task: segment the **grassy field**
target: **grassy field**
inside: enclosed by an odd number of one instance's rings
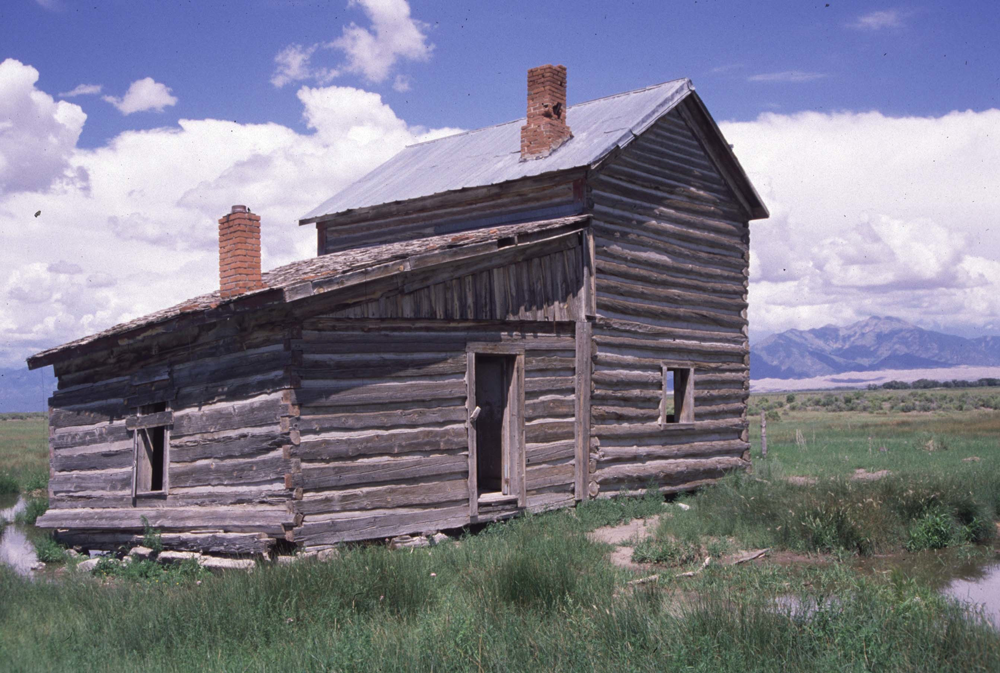
[[[36,414],[0,414],[0,495],[31,491],[47,487],[49,473],[47,415],[43,413]]]
[[[329,563],[306,562],[218,576],[141,566],[126,572],[110,567],[104,577],[65,575],[50,581],[30,581],[0,568],[0,669],[14,671],[93,669],[105,671],[421,670],[826,671],[1000,671],[1000,635],[977,614],[940,596],[924,582],[901,573],[872,574],[859,571],[856,559],[888,552],[913,556],[919,549],[950,547],[965,559],[992,556],[1000,498],[1000,414],[985,408],[909,411],[871,408],[837,411],[835,406],[799,402],[754,397],[755,412],[767,406],[769,458],[748,475],[734,475],[718,485],[681,499],[688,511],[654,496],[585,503],[575,510],[524,517],[433,548],[391,551],[381,545],[354,546]],[[652,514],[662,516],[654,536],[634,547],[633,560],[655,563],[637,574],[608,563],[609,546],[589,540],[588,530]],[[773,549],[762,563],[703,566],[703,559],[760,547]],[[33,474],[38,460],[3,452],[0,473]],[[857,469],[886,472],[877,480],[852,480]],[[653,574],[660,579],[635,586],[629,581]],[[16,444],[40,455],[37,442]],[[17,443],[0,435],[0,448]]]

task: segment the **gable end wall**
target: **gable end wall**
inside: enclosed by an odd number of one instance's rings
[[[747,304],[749,261],[748,216],[677,109],[658,121],[588,181],[595,252],[596,316],[593,327],[593,380],[591,432],[598,446],[592,458],[598,468],[591,476],[591,492],[604,496],[643,488],[651,479],[665,492],[687,490],[720,477],[724,472],[749,465],[746,408],[749,386]],[[695,368],[695,423],[659,425],[658,413],[662,392],[662,364],[671,363]]]

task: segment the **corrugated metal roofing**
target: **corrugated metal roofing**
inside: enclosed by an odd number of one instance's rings
[[[681,79],[567,107],[567,122],[574,136],[548,157],[520,162],[520,130],[525,118],[410,146],[303,217],[302,223],[345,211],[412,199],[465,188],[486,186],[547,173],[592,165],[617,147],[624,145],[673,107],[694,89],[689,79]]]

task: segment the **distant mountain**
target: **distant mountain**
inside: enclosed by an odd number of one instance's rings
[[[56,388],[57,383],[51,368],[47,367],[40,370],[30,371],[25,367],[20,368],[0,369],[0,413],[13,412],[46,411],[48,399]]]
[[[768,337],[751,346],[751,375],[753,379],[772,378],[805,378],[848,372],[949,367],[961,365],[984,366],[1000,366],[1000,337],[990,336],[971,339],[922,329],[897,318],[873,317],[846,327],[827,326],[811,330],[790,330]]]

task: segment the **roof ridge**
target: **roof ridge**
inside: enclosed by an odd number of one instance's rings
[[[567,114],[575,108],[615,98],[639,93],[683,81],[690,82],[689,78],[677,78],[641,88],[603,96],[567,106]],[[437,142],[450,138],[455,138],[489,130],[525,121],[527,117],[521,117],[508,121],[485,126],[427,140],[413,143],[405,146],[404,150]]]

